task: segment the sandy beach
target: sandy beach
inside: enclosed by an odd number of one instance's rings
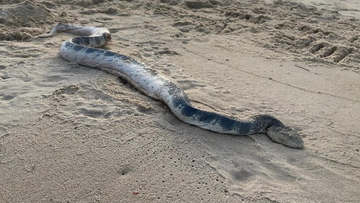
[[[88,202],[332,202],[360,202],[360,2],[353,0],[313,0],[299,1],[277,0],[158,0],[154,1],[140,0],[109,1],[105,0],[26,0],[4,0],[0,4],[0,202],[55,202],[59,203]],[[175,117],[164,103],[150,98],[138,91],[123,79],[103,71],[71,63],[61,58],[59,54],[61,43],[74,35],[60,33],[50,38],[35,38],[48,31],[58,22],[76,25],[106,27],[112,33],[112,41],[104,49],[127,55],[153,68],[179,84],[196,107],[240,119],[245,119],[258,114],[270,114],[299,131],[305,145],[303,150],[289,148],[271,141],[266,135],[232,136],[207,131],[184,123]]]

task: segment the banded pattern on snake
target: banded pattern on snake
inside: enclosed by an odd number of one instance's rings
[[[135,87],[150,97],[164,102],[170,109],[177,118],[189,124],[197,126],[203,129],[225,134],[240,135],[247,135],[259,133],[266,134],[272,141],[294,148],[303,148],[304,146],[300,135],[293,129],[284,125],[281,121],[269,115],[258,115],[246,120],[241,120],[235,119],[219,114],[201,110],[192,106],[190,100],[184,91],[176,84],[153,69],[127,56],[98,48],[105,45],[111,38],[111,34],[106,28],[73,26],[64,24],[57,24],[50,32],[38,37],[50,37],[59,32],[65,32],[74,34],[79,36],[70,39],[62,43],[60,50],[61,57],[68,61],[75,62],[82,65],[100,69],[123,78]]]

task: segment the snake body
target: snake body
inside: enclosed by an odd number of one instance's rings
[[[50,32],[38,37],[49,37],[54,35],[59,32],[65,32],[79,35],[79,37],[72,38],[63,42],[60,49],[60,53],[61,57],[68,61],[77,63],[86,66],[100,69],[123,78],[138,89],[150,97],[164,102],[170,109],[177,118],[189,124],[197,126],[204,129],[224,134],[241,135],[248,135],[258,133],[266,134],[272,141],[294,148],[303,148],[303,142],[299,134],[292,129],[286,126],[279,120],[269,115],[258,115],[246,120],[241,120],[235,119],[216,113],[201,110],[192,106],[188,97],[184,91],[176,84],[155,70],[150,68],[130,57],[109,51],[97,48],[105,45],[111,38],[111,34],[106,28],[92,27],[84,27],[61,24],[57,24]]]

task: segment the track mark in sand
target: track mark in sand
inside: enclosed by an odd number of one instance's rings
[[[296,64],[295,67],[297,67],[306,71],[310,72],[310,70]]]
[[[0,126],[0,139],[5,137],[9,135],[10,135],[10,134],[7,129],[7,128]],[[2,152],[2,146],[0,143],[0,152]]]
[[[23,162],[25,170],[28,172],[31,172],[35,170],[35,164],[33,162],[31,157],[29,156],[27,152],[21,149],[22,150],[16,150],[15,154],[18,158],[20,160]]]
[[[149,114],[153,114],[155,108],[152,102],[141,101],[131,97],[131,89],[126,90],[116,82],[116,78],[112,80],[103,79],[102,84],[100,87],[85,84],[69,85],[56,90],[51,95],[47,97],[55,115],[62,119],[72,118],[76,120],[80,120],[83,122],[97,122],[110,119],[115,122],[123,119],[129,116],[143,116]],[[134,93],[138,95],[138,91],[133,91]]]
[[[163,48],[163,50],[158,51],[157,50],[156,55],[160,55],[158,54],[163,55],[170,55],[172,56],[177,55],[181,55],[175,51],[173,51],[168,48]]]
[[[314,45],[313,46],[310,50],[310,52],[314,54],[325,47],[327,44],[328,43],[322,42]]]
[[[69,86],[63,87],[59,89],[54,91],[52,95],[49,98],[52,100],[51,105],[53,105],[58,112],[58,115],[65,117],[74,117],[79,119],[82,118],[94,119],[107,118],[112,115],[114,117],[116,111],[112,111],[108,109],[114,108],[114,106],[103,104],[103,102],[99,102],[100,98],[104,98],[104,96],[100,96],[98,92],[89,93],[92,89],[89,90],[87,86],[75,85],[71,85]]]
[[[349,98],[343,97],[336,95],[324,92],[317,91],[306,89],[301,87],[295,86],[291,84],[279,81],[272,78],[271,77],[271,81],[284,85],[297,89],[308,92],[316,94],[321,94],[333,97],[340,99],[342,99],[353,102],[360,103],[360,100],[351,99]],[[211,61],[218,64],[222,65],[235,70],[238,71],[245,73],[261,78],[265,79],[269,79],[269,77],[260,75],[252,72],[239,69],[223,62],[218,61],[212,58],[211,57]],[[208,58],[205,56],[190,50],[186,49],[187,52],[191,53],[207,60],[208,61],[210,61],[210,58]]]
[[[331,55],[337,50],[337,47],[336,46],[333,46],[329,47],[325,49],[322,50],[324,50],[320,55],[321,58],[330,56]]]
[[[91,109],[85,108],[80,108],[78,111],[82,114],[88,117],[94,118],[98,118],[103,116],[107,113],[100,110]]]
[[[11,94],[1,93],[0,94],[1,98],[6,101],[7,101],[11,100],[17,96],[17,94],[9,93]]]
[[[5,65],[0,65],[0,79],[5,80],[11,78],[11,75],[10,77],[7,71],[2,71],[4,70],[8,67]]]
[[[253,176],[254,175],[250,172],[246,170],[242,169],[239,171],[235,171],[231,172],[231,174],[235,180],[240,181],[245,181],[249,179],[249,178]]]
[[[327,62],[343,65],[350,67],[356,72],[360,72],[358,65],[360,61],[360,46],[357,27],[360,22],[360,19],[352,18],[345,16],[331,10],[323,9],[319,9],[313,6],[309,6],[301,3],[276,1],[266,5],[260,5],[255,9],[244,2],[241,7],[236,7],[225,10],[220,9],[226,18],[226,23],[231,25],[231,32],[226,32],[231,34],[235,31],[232,27],[239,29],[242,35],[247,35],[253,41],[272,50],[287,54],[292,53],[297,57],[322,63]],[[240,18],[243,22],[233,21]],[[266,16],[267,13],[271,14],[271,18]],[[233,25],[238,23],[238,27]]]
[[[28,41],[34,36],[41,34],[42,30],[34,27],[40,27],[52,21],[57,20],[56,15],[50,10],[44,6],[42,4],[30,1],[17,1],[22,3],[14,4],[10,3],[3,5],[0,11],[0,24],[9,25],[1,27],[0,36],[0,40],[17,41]]]
[[[207,1],[185,1],[185,4],[188,8],[193,9],[211,8],[212,8],[215,6],[211,3],[216,1],[209,1],[211,2]]]
[[[80,87],[76,85],[71,85],[69,86],[63,87],[54,91],[53,94],[54,95],[70,94],[74,94],[76,92],[80,89]]]
[[[327,59],[337,63],[341,62],[341,61],[354,52],[355,49],[350,47],[342,47],[334,46],[326,42],[322,42],[315,44],[310,48],[310,52],[315,55],[319,56],[321,58],[327,58]]]
[[[285,1],[276,1],[272,3],[265,4],[260,1],[250,2],[244,1],[237,4],[213,4],[210,0],[204,3],[191,1],[194,5],[175,9],[173,7],[163,4],[156,8],[154,13],[173,17],[175,12],[188,18],[174,19],[173,27],[181,31],[173,36],[187,36],[195,32],[211,33],[215,35],[240,35],[260,45],[270,49],[287,55],[292,54],[297,58],[311,61],[319,63],[330,63],[337,64],[352,68],[353,71],[360,72],[358,65],[360,62],[360,45],[357,27],[360,23],[360,19],[344,16],[335,11],[327,9],[319,8],[301,3]],[[207,5],[211,5],[211,15],[209,15]],[[169,4],[174,1],[165,1]]]
[[[218,110],[216,108],[210,105],[203,102],[197,100],[191,99],[191,102],[197,103],[205,106],[211,109],[216,112]]]
[[[346,163],[339,161],[338,161],[334,159],[329,158],[324,156],[319,155],[318,157],[326,161],[337,164],[344,166],[349,167],[356,169],[360,169],[360,166],[357,166],[353,164]]]
[[[0,74],[0,78],[4,80],[11,78],[12,77],[7,74]]]
[[[194,80],[178,80],[180,81],[176,81],[180,84],[181,84],[182,89],[186,90],[189,89],[193,89],[206,87],[208,85],[205,85]]]
[[[339,62],[341,61],[354,52],[354,48],[352,48],[340,47],[334,55],[333,57],[334,61],[335,62]]]

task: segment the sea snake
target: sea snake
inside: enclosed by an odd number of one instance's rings
[[[273,141],[289,147],[302,149],[304,146],[300,135],[293,129],[284,125],[281,121],[269,115],[260,115],[254,116],[247,120],[240,120],[232,118],[216,113],[201,110],[191,105],[190,100],[186,94],[178,85],[167,78],[154,69],[150,68],[134,59],[124,55],[101,49],[96,48],[101,47],[111,40],[111,35],[108,29],[97,27],[89,27],[75,26],[63,24],[58,24],[47,34],[41,35],[38,37],[50,37],[59,32],[71,33],[80,36],[75,37],[63,42],[60,49],[60,54],[65,60],[86,66],[100,69],[116,75],[122,77],[139,90],[150,97],[164,102],[170,109],[175,116],[186,123],[208,130],[224,134],[239,135],[247,135],[259,133],[265,134]]]

